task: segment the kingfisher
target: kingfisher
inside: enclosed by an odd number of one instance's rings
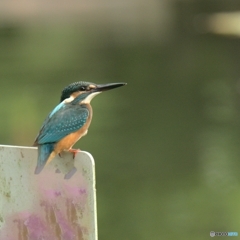
[[[90,103],[93,98],[101,92],[120,87],[126,85],[126,83],[118,83],[98,84],[80,81],[72,83],[64,88],[61,94],[60,102],[50,113],[45,120],[35,140],[33,146],[38,146],[38,156],[37,165],[35,170],[35,174],[39,174],[47,163],[48,164],[56,155],[61,155],[61,152],[66,151],[73,153],[73,159],[80,150],[78,149],[72,149],[73,145],[82,137],[87,134],[92,118],[93,112]]]

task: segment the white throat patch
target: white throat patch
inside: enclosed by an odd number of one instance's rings
[[[88,104],[89,104],[94,97],[100,93],[102,92],[95,92],[93,93],[92,93],[85,98],[81,103]]]
[[[63,101],[66,103],[68,103],[73,101],[75,99],[73,98],[75,97],[71,96]]]

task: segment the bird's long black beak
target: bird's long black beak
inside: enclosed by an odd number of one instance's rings
[[[110,84],[106,84],[96,85],[96,89],[95,87],[94,92],[100,92],[109,90],[123,86],[127,84],[128,83],[108,83]]]

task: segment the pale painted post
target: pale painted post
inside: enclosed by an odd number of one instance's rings
[[[35,175],[34,172],[37,160],[37,149],[33,147],[28,147],[8,146],[0,145],[0,239],[9,240],[97,240],[96,196],[94,158],[88,153],[83,151],[77,154],[74,160],[71,153],[64,153],[61,157],[57,157],[47,166],[43,170],[39,175]]]

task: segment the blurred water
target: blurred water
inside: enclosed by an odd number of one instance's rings
[[[123,81],[129,83],[126,87],[102,94],[92,101],[94,116],[88,135],[79,142],[76,147],[91,152],[96,161],[99,235],[99,239],[206,239],[211,231],[238,231],[238,212],[240,196],[239,185],[239,138],[240,134],[239,113],[239,40],[198,33],[184,24],[192,13],[177,7],[174,12],[170,11],[175,22],[168,34],[164,31],[164,42],[159,34],[156,40],[128,35],[129,41],[119,41],[115,34],[104,24],[93,22],[86,27],[82,22],[75,21],[62,24],[49,24],[41,23],[29,25],[5,23],[0,30],[0,78],[1,110],[2,116],[0,120],[1,132],[0,140],[1,144],[31,145],[45,117],[58,102],[62,88],[74,81],[83,80],[99,83]]]

